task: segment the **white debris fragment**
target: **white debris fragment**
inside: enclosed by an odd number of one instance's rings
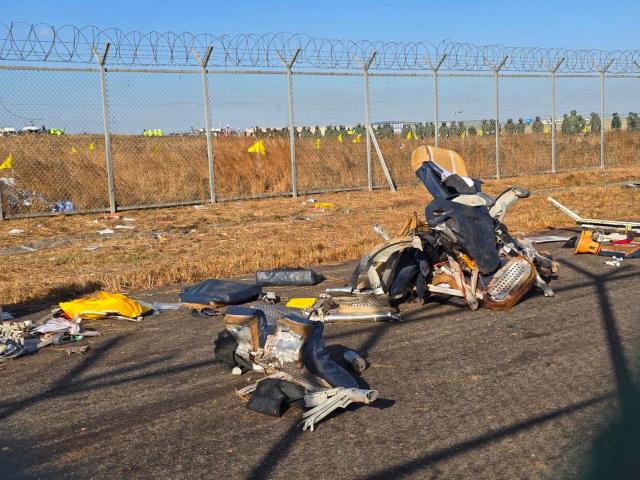
[[[98,229],[97,234],[102,235],[109,235],[114,233],[114,230],[112,229],[107,228],[105,229],[99,230]]]
[[[8,232],[8,234],[13,235],[19,235],[25,232],[23,231],[25,230],[14,228]]]

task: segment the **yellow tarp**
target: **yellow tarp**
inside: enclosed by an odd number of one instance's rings
[[[141,305],[135,301],[121,294],[104,292],[98,292],[95,296],[82,298],[68,302],[61,302],[59,305],[66,315],[72,318],[77,317],[91,319],[102,318],[106,316],[115,314],[121,316],[131,318],[136,318],[151,310]]]
[[[317,298],[292,298],[287,302],[286,307],[296,308],[303,309],[307,309],[313,307],[317,301]]]

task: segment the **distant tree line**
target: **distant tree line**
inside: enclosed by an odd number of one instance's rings
[[[590,118],[586,119],[575,110],[571,110],[568,114],[564,113],[560,127],[560,133],[567,135],[574,135],[590,133],[600,133],[602,123],[599,115],[591,111]],[[467,127],[463,121],[440,122],[439,135],[444,138],[483,135],[496,135],[496,119],[483,119],[478,130],[475,126]],[[340,137],[344,139],[348,136],[359,135],[364,136],[366,132],[364,125],[360,124],[353,127],[331,125],[324,128],[324,135],[320,126],[296,128],[296,136],[300,138],[336,138]],[[435,122],[425,122],[423,123],[403,123],[399,135],[405,138],[426,139],[435,136]],[[527,125],[521,117],[515,122],[512,118],[508,118],[505,122],[500,125],[500,132],[509,135],[525,134]],[[274,138],[289,138],[289,129],[285,127],[280,129],[255,127],[254,134],[259,137]],[[392,138],[398,134],[392,123],[375,124],[373,128],[378,138]],[[638,113],[629,112],[626,118],[626,131],[640,131],[640,118]],[[534,121],[530,123],[532,133],[539,134],[548,133],[551,126],[545,126],[540,117],[536,116]],[[622,129],[622,120],[618,113],[612,113],[611,130],[618,131]]]

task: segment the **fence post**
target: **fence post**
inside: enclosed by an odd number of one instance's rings
[[[99,64],[101,90],[103,113],[103,120],[105,144],[106,167],[107,171],[108,189],[110,212],[115,214],[116,210],[116,206],[113,173],[112,154],[110,134],[109,109],[106,81],[106,70],[105,65],[110,46],[108,41],[101,56],[94,48],[94,55]]]
[[[601,124],[600,133],[600,168],[603,169],[605,168],[605,102],[605,74],[612,64],[614,60],[612,58],[603,68],[598,65],[594,63],[594,65],[600,74],[600,98]]]
[[[365,114],[366,147],[367,155],[367,169],[368,189],[373,191],[373,177],[372,162],[371,137],[369,132],[369,128],[371,124],[370,117],[369,90],[368,77],[368,71],[377,54],[374,50],[367,62],[363,63],[364,98]]]
[[[434,98],[433,102],[434,114],[434,128],[435,146],[438,147],[439,145],[439,104],[438,81],[438,71],[448,54],[443,54],[437,61],[435,65],[432,64],[428,57],[426,60],[428,67],[432,70],[433,84],[433,92]]]
[[[561,65],[565,61],[565,56],[559,60],[555,66],[550,68],[543,59],[541,63],[549,70],[551,80],[552,96],[551,121],[551,171],[555,174],[557,170],[556,167],[556,74]]]
[[[215,177],[213,149],[211,132],[209,102],[208,79],[207,66],[214,46],[208,46],[204,58],[201,58],[194,48],[193,52],[201,66],[201,70],[203,87],[203,95],[204,115],[207,144],[207,152],[209,176],[210,198],[210,203],[216,203]]]
[[[499,64],[495,65],[491,65],[485,57],[485,64],[489,66],[494,70],[495,86],[496,123],[495,134],[495,150],[496,158],[495,162],[496,172],[496,179],[500,179],[500,118],[499,114],[500,110],[499,105],[499,73],[509,57],[505,56]]]
[[[288,88],[288,114],[289,120],[290,142],[291,177],[292,195],[293,197],[297,197],[298,193],[297,186],[297,167],[295,155],[295,133],[293,99],[292,67],[301,51],[302,49],[298,48],[290,61],[287,61],[279,51],[277,53],[287,70]]]

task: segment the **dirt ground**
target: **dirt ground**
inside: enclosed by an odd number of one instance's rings
[[[122,212],[120,219],[100,221],[103,214],[58,216],[0,222],[0,304],[13,309],[36,305],[46,306],[53,301],[103,289],[122,292],[198,281],[206,278],[236,276],[264,268],[319,264],[356,258],[377,243],[380,238],[372,233],[372,225],[379,222],[391,232],[397,231],[414,213],[424,219],[424,209],[430,198],[423,185],[401,188],[396,194],[386,190],[340,193],[317,196],[316,200],[336,205],[323,209],[315,208],[309,197],[272,199],[223,203],[204,206]],[[623,182],[640,179],[640,166],[624,168],[524,177],[486,181],[485,190],[497,194],[515,183],[529,188],[533,196],[519,202],[508,214],[506,221],[512,233],[518,234],[571,225],[573,221],[548,203],[545,196],[550,195],[585,216],[636,220],[640,219],[640,189],[623,188]],[[102,236],[95,232],[111,228],[115,233]],[[15,235],[8,233],[15,229],[24,231]]]
[[[299,411],[291,410],[282,418],[268,417],[246,410],[233,391],[257,378],[255,373],[237,377],[212,360],[212,342],[221,327],[221,318],[193,318],[185,311],[169,312],[134,323],[118,321],[93,321],[103,335],[85,342],[93,347],[84,355],[71,355],[52,347],[0,366],[0,461],[3,478],[170,478],[174,479],[229,478],[322,479],[457,478],[635,478],[639,470],[637,450],[640,367],[638,287],[640,264],[630,259],[619,268],[605,265],[602,256],[576,255],[555,245],[551,249],[561,264],[560,278],[552,284],[557,296],[549,299],[535,293],[508,312],[472,311],[448,304],[407,305],[403,310],[404,322],[327,325],[324,331],[329,350],[337,359],[346,347],[358,351],[370,364],[360,381],[378,390],[381,398],[370,406],[348,407],[319,424],[315,432],[301,432]],[[278,290],[284,297],[322,291],[327,286],[344,284],[353,264],[333,264],[317,267],[330,278],[317,287]],[[140,298],[176,300],[178,286],[137,292]]]

